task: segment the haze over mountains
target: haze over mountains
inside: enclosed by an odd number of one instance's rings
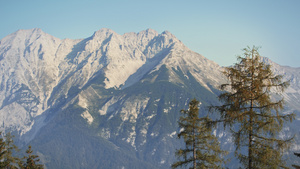
[[[31,144],[48,168],[169,168],[174,159],[174,152],[183,142],[175,138],[179,129],[177,121],[180,115],[180,110],[186,108],[190,99],[195,98],[201,101],[200,113],[206,114],[206,106],[218,103],[217,97],[220,92],[218,86],[227,81],[221,72],[222,67],[201,55],[190,50],[184,44],[168,31],[160,34],[151,29],[135,33],[128,33],[120,35],[109,29],[102,29],[95,32],[90,38],[76,40],[55,38],[39,29],[20,30],[0,40],[0,131],[11,131],[17,136],[20,145]],[[263,58],[266,63],[273,65],[274,74],[281,74],[292,83],[284,94],[286,105],[285,112],[295,111],[299,115],[300,109],[300,88],[299,84],[300,68],[284,67],[273,62],[267,58]],[[282,137],[295,134],[297,139],[299,132],[299,118],[294,122],[285,128]],[[231,149],[230,137],[228,133],[222,130],[216,131],[224,148]],[[292,147],[293,151],[300,151],[300,141]]]

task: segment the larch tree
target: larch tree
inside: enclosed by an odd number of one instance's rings
[[[218,140],[212,133],[212,129],[206,124],[212,120],[207,116],[199,119],[199,101],[193,99],[189,104],[189,109],[181,111],[182,115],[179,120],[178,124],[181,129],[178,135],[178,139],[183,138],[185,143],[185,148],[176,151],[176,155],[179,161],[175,162],[172,166],[172,168],[183,167],[187,167],[195,169],[207,169],[222,168],[224,160],[220,157],[226,153],[220,149]]]
[[[282,153],[288,146],[292,138],[281,139],[277,136],[282,129],[285,122],[290,122],[295,118],[295,114],[282,114],[283,107],[284,103],[283,99],[273,99],[279,97],[271,97],[274,93],[280,97],[280,94],[289,86],[289,82],[282,82],[283,75],[274,75],[270,66],[261,61],[261,57],[256,46],[252,48],[249,47],[244,49],[244,57],[239,56],[238,61],[234,66],[225,68],[224,74],[228,79],[230,83],[221,85],[221,88],[224,92],[219,96],[219,100],[223,103],[221,106],[213,106],[212,109],[217,110],[220,114],[220,121],[224,122],[224,127],[229,127],[233,134],[234,140],[236,147],[235,154],[244,167],[249,169],[264,168],[270,168],[274,169],[279,168],[286,168],[286,164],[282,158]]]

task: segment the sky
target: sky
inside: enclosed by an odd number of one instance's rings
[[[166,30],[170,32],[185,44],[190,49],[223,66],[228,66],[236,63],[236,56],[243,54],[242,49],[248,46],[260,46],[260,54],[268,58],[281,65],[296,67],[300,67],[300,0],[183,0],[97,0],[0,0],[0,39],[20,29],[25,29],[40,28],[45,32],[61,39],[67,38],[74,39],[88,38],[96,31],[102,28],[109,28],[121,35],[128,32],[138,32],[150,28],[156,30],[159,34]]]

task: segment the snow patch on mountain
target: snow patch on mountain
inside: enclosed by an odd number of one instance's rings
[[[123,121],[128,121],[128,119],[131,123],[135,123],[137,118],[139,114],[144,112],[144,110],[146,107],[150,98],[140,98],[138,97],[132,100],[127,100],[125,104],[123,104],[122,109],[120,111],[121,117]]]
[[[121,98],[123,97],[115,98],[117,97],[113,97],[103,105],[99,111],[98,111],[100,115],[113,114],[115,113],[116,109],[116,107],[114,106],[118,101],[119,100],[123,99]]]
[[[81,114],[81,118],[82,117],[87,120],[88,124],[92,124],[94,120],[94,119],[88,111],[87,110]]]
[[[136,136],[136,130],[135,126],[132,126],[131,130],[126,140],[127,143],[130,143],[131,146],[135,148],[136,148],[135,144]]]
[[[88,107],[88,103],[87,99],[82,96],[83,95],[78,95],[78,103],[77,104],[83,108],[87,109]]]
[[[169,137],[173,138],[177,133],[175,130],[174,133],[173,131],[170,135],[169,133]]]
[[[31,121],[31,117],[29,113],[24,109],[24,107],[17,103],[13,103],[3,107],[0,111],[0,117],[1,121],[0,130],[4,132],[7,129],[14,131],[16,131],[21,135],[29,131],[34,123],[34,122]]]

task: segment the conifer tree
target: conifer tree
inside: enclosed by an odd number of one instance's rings
[[[15,166],[18,160],[18,158],[13,156],[13,151],[14,151],[18,150],[16,146],[13,143],[12,137],[10,133],[9,133],[3,138],[2,136],[0,139],[0,168],[7,169],[11,169],[18,168]],[[1,136],[1,132],[0,134]]]
[[[197,169],[195,168],[205,169],[222,168],[223,161],[220,156],[225,153],[225,152],[220,149],[218,140],[212,133],[212,129],[206,125],[211,119],[207,116],[208,117],[199,118],[199,107],[198,109],[199,101],[193,99],[189,104],[189,110],[182,110],[182,115],[179,120],[179,127],[181,128],[181,132],[178,134],[178,138],[184,138],[185,145],[185,149],[180,149],[176,151],[176,155],[180,161],[175,162],[171,167],[174,168],[185,166],[189,166],[190,168]]]
[[[221,89],[225,91],[219,96],[219,99],[224,105],[211,107],[219,112],[220,112],[220,121],[224,121],[224,126],[229,126],[233,134],[236,147],[235,154],[238,158],[245,168],[251,169],[258,168],[286,168],[285,164],[282,158],[282,152],[289,144],[291,139],[282,140],[278,138],[278,134],[282,129],[285,122],[291,121],[295,118],[295,114],[288,114],[284,115],[280,112],[283,108],[283,99],[274,100],[270,97],[274,91],[278,96],[288,87],[289,83],[287,82],[282,82],[282,76],[273,74],[271,70],[271,66],[262,62],[257,47],[249,48],[250,47],[244,49],[244,57],[238,56],[238,62],[232,67],[225,68],[224,74],[228,79],[230,83],[221,85]]]
[[[5,165],[4,160],[5,155],[7,151],[6,149],[6,145],[5,142],[1,136],[0,140],[0,168],[4,168]],[[0,134],[1,135],[1,132]]]
[[[37,155],[32,154],[33,152],[30,145],[29,147],[28,145],[28,149],[26,150],[27,158],[26,155],[23,159],[25,160],[25,162],[21,162],[19,163],[19,167],[22,169],[42,169],[44,165],[38,164],[40,160]]]

